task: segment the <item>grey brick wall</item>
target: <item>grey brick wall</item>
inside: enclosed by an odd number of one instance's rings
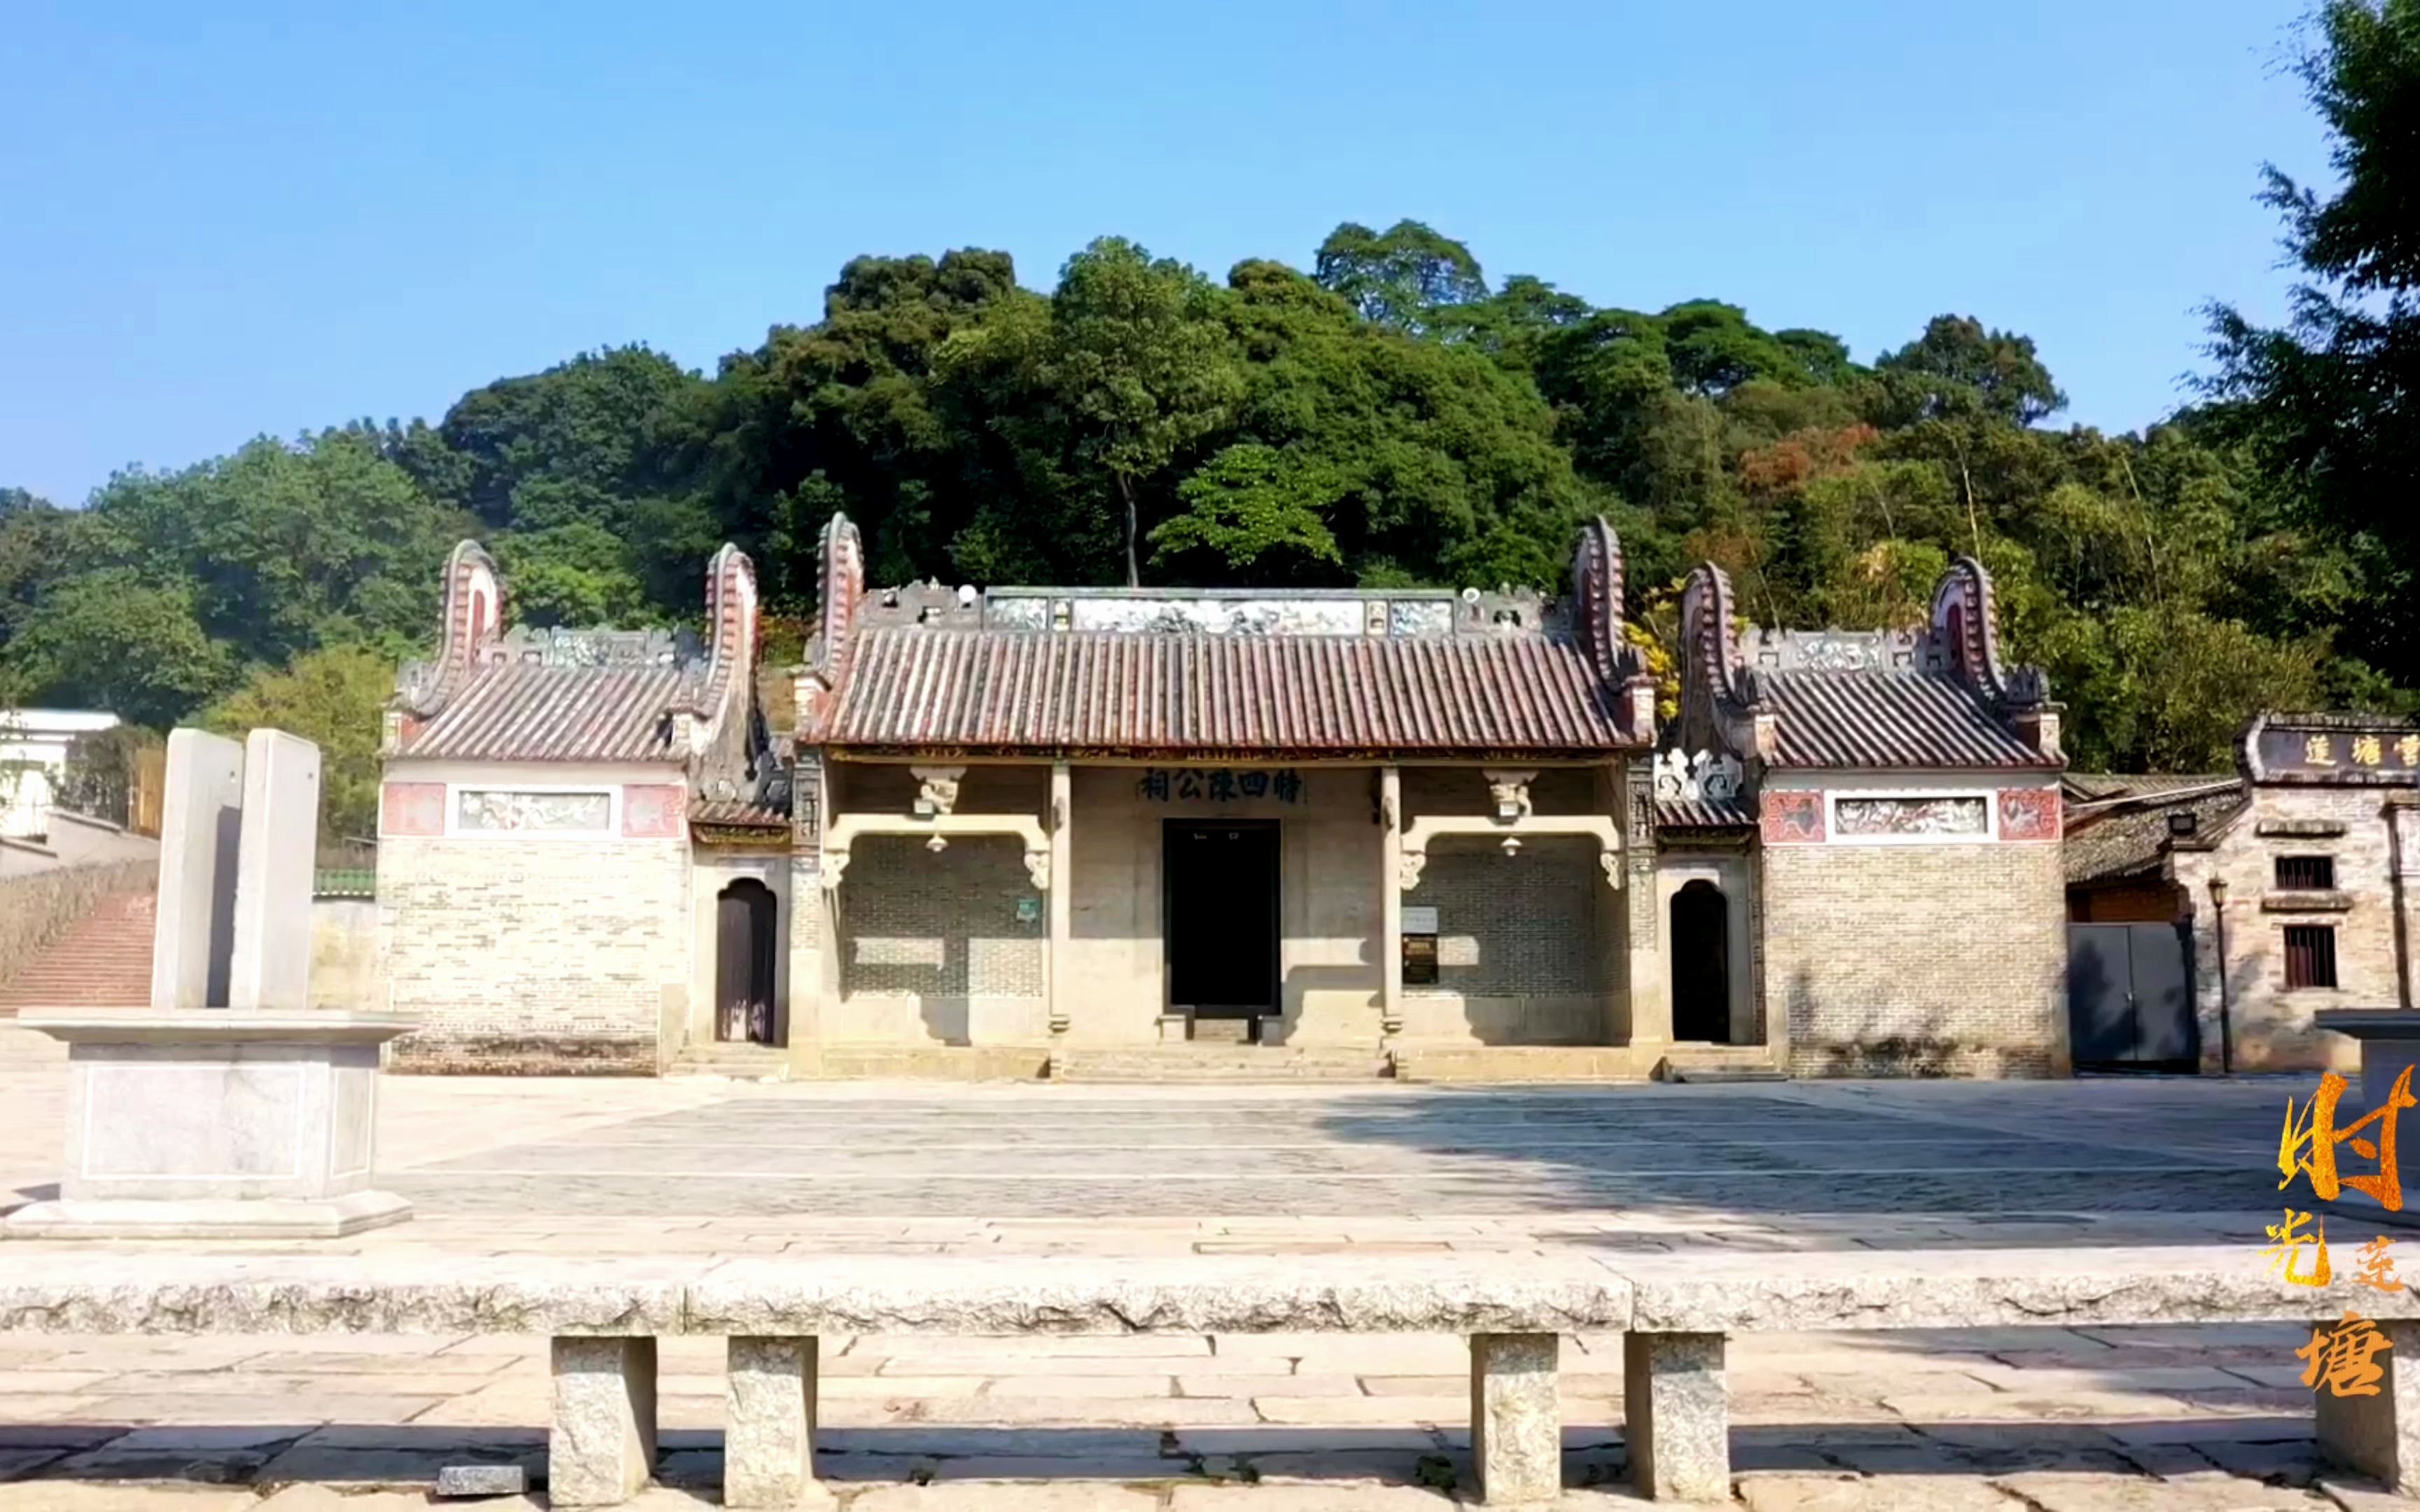
[[[914,836],[880,835],[857,839],[840,896],[844,994],[910,994],[926,996],[1042,997],[1047,910],[1038,908],[1031,921],[1016,918],[1018,898],[1042,898],[1024,867],[1021,844],[1008,837],[965,837],[952,840],[946,852],[935,856]]]
[[[653,1073],[662,1022],[685,1009],[690,962],[687,847],[670,841],[456,841],[388,837],[379,848],[379,903],[392,1008],[424,1017],[424,1026],[396,1041],[390,1065],[404,1072]]]
[[[2059,847],[2055,843],[1848,844],[1772,844],[1762,848],[1763,987],[1769,1022],[1788,1014],[1791,1072],[1797,1075],[1927,1075],[2040,1076],[2063,1069],[2064,890]]]
[[[1598,914],[1591,887],[1606,887],[1593,840],[1548,837],[1526,841],[1517,855],[1507,856],[1493,841],[1456,838],[1434,841],[1419,887],[1404,895],[1405,906],[1434,906],[1439,911],[1440,977],[1435,987],[1406,986],[1407,995],[1457,994],[1473,996],[1548,996],[1588,994],[1603,990],[1605,951],[1598,937]],[[1453,964],[1462,939],[1476,944],[1476,964]]]

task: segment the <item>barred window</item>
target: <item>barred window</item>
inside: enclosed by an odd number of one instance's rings
[[[2289,988],[2334,988],[2337,986],[2335,933],[2333,926],[2300,925],[2285,927],[2286,985]]]
[[[2335,888],[2334,857],[2327,856],[2280,856],[2274,861],[2274,886],[2280,889],[2304,890],[2329,890]]]

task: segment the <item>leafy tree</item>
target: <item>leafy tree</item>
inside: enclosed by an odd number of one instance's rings
[[[2325,194],[2269,165],[2261,198],[2281,214],[2286,247],[2305,275],[2291,292],[2289,321],[2281,329],[2259,328],[2231,307],[2211,310],[2212,372],[2203,387],[2220,406],[2205,420],[2223,435],[2245,439],[2268,471],[2290,489],[2298,517],[2336,538],[2362,571],[2361,606],[2346,624],[2346,642],[2406,684],[2420,683],[2420,519],[2410,503],[2420,484],[2420,0],[2331,0],[2316,11],[2315,44],[2297,63],[2307,97],[2327,128],[2339,185]]]
[[[340,646],[302,654],[284,669],[258,671],[241,687],[210,706],[200,717],[204,727],[240,739],[255,728],[275,728],[315,741],[321,752],[322,794],[319,817],[321,837],[332,840],[376,834],[380,770],[379,756],[384,705],[395,690],[396,662],[361,646]]]
[[[1480,266],[1466,245],[1407,218],[1380,234],[1356,223],[1340,224],[1322,243],[1316,254],[1313,276],[1318,285],[1347,300],[1366,320],[1409,332],[1422,332],[1443,312],[1487,299],[1488,290]]]
[[[1218,560],[1218,580],[1282,582],[1306,576],[1322,563],[1342,566],[1342,557],[1324,517],[1344,491],[1342,481],[1322,466],[1251,441],[1228,447],[1178,487],[1187,511],[1165,520],[1151,532],[1156,566],[1199,551]]]
[[[197,588],[188,580],[153,581],[130,567],[113,566],[65,579],[45,591],[24,628],[6,647],[7,663],[26,701],[111,711],[132,723],[164,729],[234,683],[236,661],[227,645],[209,637],[196,613]]]
[[[597,523],[577,520],[556,527],[501,534],[494,539],[499,567],[510,584],[515,618],[535,626],[634,626],[661,618],[640,578],[631,569],[626,545]]]
[[[1195,270],[1169,259],[1152,259],[1142,248],[1119,238],[1098,239],[1068,261],[1051,302],[1048,335],[1035,353],[1034,387],[1068,423],[1076,455],[1109,478],[1123,509],[1125,581],[1139,585],[1143,489],[1188,448],[1225,424],[1244,388],[1218,313],[1219,292]]]
[[[2038,358],[2032,338],[1986,328],[1972,316],[1933,316],[1922,336],[1875,363],[1888,408],[1897,423],[1985,415],[2021,426],[2030,426],[2065,407],[2068,402]]]

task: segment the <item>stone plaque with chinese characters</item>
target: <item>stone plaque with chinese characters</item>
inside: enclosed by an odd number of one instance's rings
[[[2420,728],[2386,720],[2366,721],[2346,717],[2273,717],[2258,722],[2251,735],[2251,756],[2256,780],[2301,785],[2381,785],[2420,784]]]
[[[1137,783],[1138,795],[1147,801],[1219,803],[1272,800],[1289,805],[1302,802],[1305,783],[1299,774],[1292,768],[1151,768],[1146,770]]]

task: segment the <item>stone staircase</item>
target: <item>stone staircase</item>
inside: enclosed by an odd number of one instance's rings
[[[36,955],[21,971],[0,985],[0,1019],[11,1018],[25,1011],[146,1006],[149,1001],[153,939],[156,924],[156,893],[148,888],[104,895],[90,911]]]
[[[671,1076],[706,1075],[749,1080],[787,1079],[790,1062],[787,1049],[740,1041],[691,1041],[677,1051],[664,1073]]]
[[[1192,1041],[1132,1046],[1063,1047],[1051,1051],[1049,1075],[1052,1080],[1083,1083],[1152,1082],[1169,1083],[1239,1082],[1367,1081],[1391,1074],[1386,1054],[1376,1048],[1235,1044]]]
[[[1761,1045],[1724,1045],[1683,1042],[1667,1047],[1653,1070],[1655,1079],[1668,1082],[1704,1083],[1787,1080],[1774,1049]]]

